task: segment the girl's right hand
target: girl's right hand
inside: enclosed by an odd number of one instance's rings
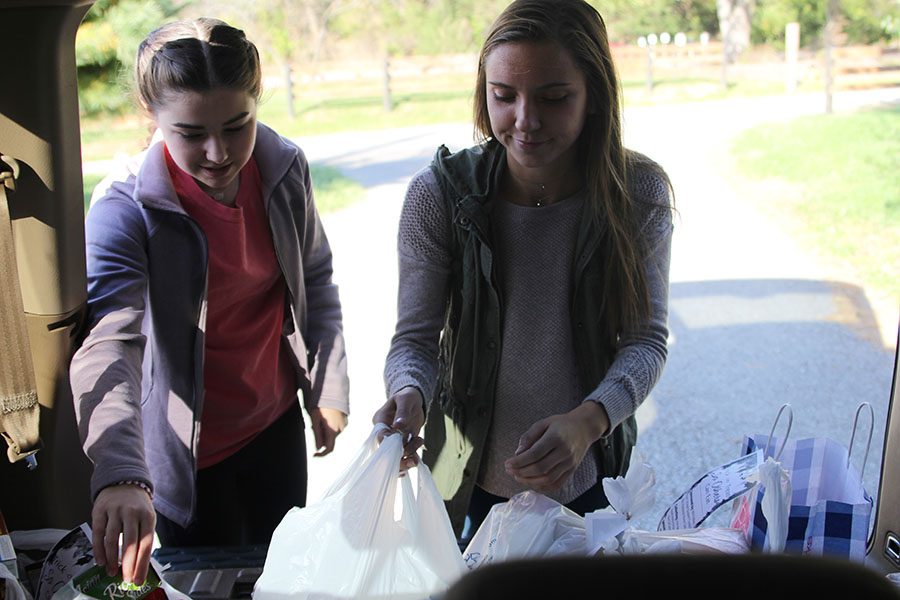
[[[424,441],[418,434],[424,425],[425,419],[423,398],[417,387],[407,386],[396,393],[373,415],[373,424],[383,423],[389,428],[380,434],[378,439],[379,443],[384,436],[393,433],[399,433],[404,436],[404,452],[399,469],[403,472],[417,465],[419,461],[417,451],[424,445]]]
[[[122,575],[124,581],[140,585],[146,580],[149,567],[156,516],[149,493],[138,486],[129,484],[122,484],[107,487],[101,490],[94,502],[92,513],[92,539],[95,561],[98,565],[106,565],[107,572],[111,577],[117,573],[119,565],[119,538],[122,534]]]

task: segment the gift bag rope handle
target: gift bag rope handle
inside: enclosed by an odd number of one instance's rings
[[[864,456],[860,472],[860,481],[862,481],[865,468],[870,450],[874,427],[874,411],[870,403],[864,402],[857,407],[854,419],[852,432],[848,449],[847,467],[849,470],[851,455],[853,450],[853,446],[860,414],[864,407],[868,409],[870,416],[870,424],[869,433]]]
[[[792,427],[793,415],[792,409],[790,403],[784,403],[781,407],[777,414],[768,438],[764,455],[764,459],[769,453],[769,449],[775,430],[783,412],[787,410],[788,421],[786,430],[780,446],[777,450],[777,454],[773,457],[775,461],[779,460],[790,433]]]

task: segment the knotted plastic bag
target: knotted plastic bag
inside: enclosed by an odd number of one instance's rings
[[[384,426],[379,424],[372,432],[352,462],[316,504],[290,510],[274,532],[262,574],[254,587],[253,600],[358,599],[422,599],[443,591],[463,574],[464,566],[442,499],[426,466],[422,464],[399,478],[398,470],[403,450],[403,440],[399,434],[388,435],[379,446],[376,435]]]
[[[602,478],[602,485],[610,507],[585,514],[589,554],[624,552],[622,545],[624,539],[623,534],[630,529],[631,522],[652,508],[656,500],[655,483],[655,474],[651,465],[645,461],[641,453],[635,448],[632,453],[629,468],[625,476]]]
[[[759,468],[758,472],[750,475],[747,479],[758,483],[766,492],[761,501],[760,506],[768,525],[768,532],[765,542],[765,550],[772,553],[779,553],[784,550],[788,533],[788,525],[792,493],[790,475],[773,457],[768,457],[765,462]]]
[[[590,554],[609,554],[698,553],[744,553],[750,549],[740,530],[727,528],[702,528],[696,527],[669,529],[651,532],[637,529],[631,526],[635,519],[648,512],[655,503],[655,475],[652,467],[635,447],[627,474],[623,477],[603,478],[602,485],[610,504],[608,508],[585,514],[585,524],[587,531],[588,549]],[[724,465],[703,477],[694,486],[703,486],[707,479],[727,470],[732,465]],[[698,513],[690,512],[694,519],[688,522],[699,525],[706,516],[704,509]],[[678,503],[693,498],[689,491],[688,495],[678,499]]]

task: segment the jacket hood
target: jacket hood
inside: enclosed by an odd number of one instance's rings
[[[166,164],[162,135],[156,130],[147,149],[118,167],[96,187],[92,196],[92,203],[110,192],[115,192],[136,200],[146,207],[184,213],[173,187]],[[293,163],[301,153],[300,148],[264,124],[257,121],[257,136],[253,154],[260,172],[264,197],[268,196],[288,172]]]

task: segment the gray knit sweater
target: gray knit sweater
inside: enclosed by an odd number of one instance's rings
[[[502,201],[494,202],[492,217],[495,258],[499,287],[504,306],[500,358],[492,424],[477,481],[482,488],[498,496],[509,497],[525,489],[504,471],[504,462],[515,454],[520,436],[538,420],[575,409],[583,400],[576,362],[570,315],[571,272],[583,196],[579,194],[560,202],[542,207],[526,207]],[[597,479],[596,458],[592,453],[593,460],[584,460],[566,485],[554,495],[564,502],[574,499]]]
[[[501,353],[492,424],[477,480],[481,488],[507,498],[525,489],[506,474],[502,463],[515,453],[519,438],[536,420],[567,412],[587,399],[602,403],[614,427],[633,414],[660,377],[666,358],[668,278],[672,224],[668,201],[668,190],[661,176],[649,171],[632,173],[632,194],[661,207],[648,211],[642,230],[652,251],[646,266],[653,315],[641,332],[623,336],[609,372],[600,385],[585,398],[581,394],[573,343],[569,305],[574,246],[583,202],[582,193],[538,209],[497,201],[491,217],[498,280],[503,306]],[[386,362],[385,377],[388,396],[409,385],[418,387],[429,401],[436,382],[438,341],[443,325],[450,271],[451,223],[434,171],[427,167],[414,176],[409,186],[400,220],[398,246],[400,279],[397,328]],[[597,483],[597,454],[589,451],[569,482],[549,496],[566,504]]]

